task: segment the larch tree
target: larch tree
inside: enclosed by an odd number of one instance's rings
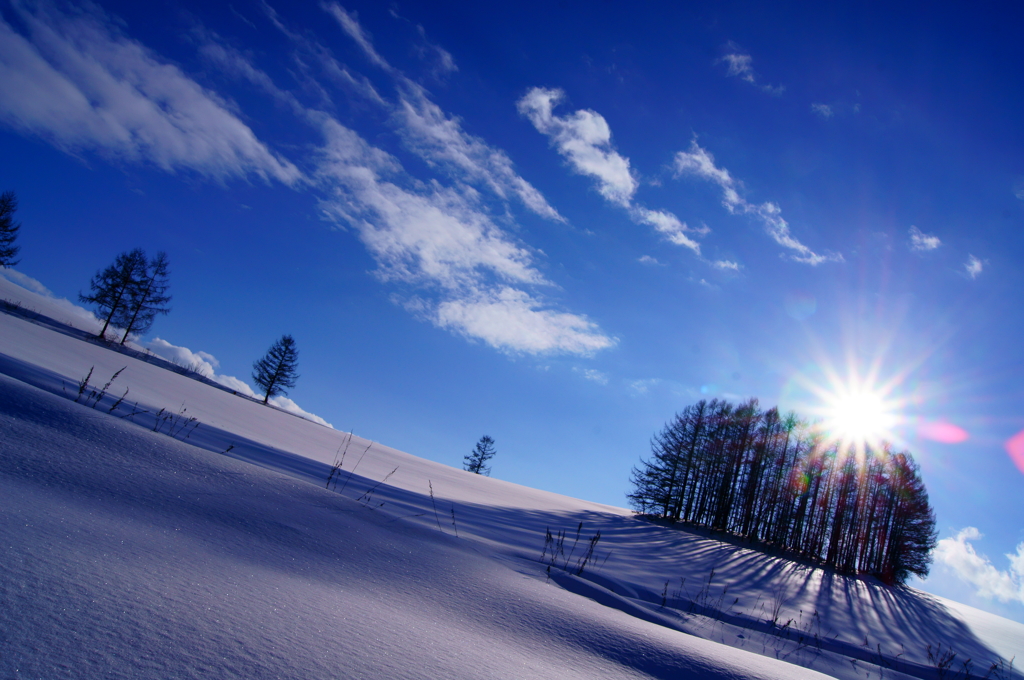
[[[841,573],[872,573],[888,584],[903,584],[912,576],[927,576],[936,537],[934,516],[919,469],[909,452],[892,452],[888,445],[869,447],[856,456],[822,430],[801,424],[794,414],[781,415],[775,407],[763,412],[755,399],[734,406],[725,401],[715,400],[688,406],[651,439],[651,457],[632,469],[629,501],[638,512],[726,532],[817,563]]]
[[[473,451],[464,457],[464,470],[477,474],[490,475],[491,469],[487,463],[496,455],[496,451],[494,447],[494,440],[490,436],[484,435],[477,443]]]
[[[13,215],[17,209],[18,203],[16,195],[13,191],[7,191],[0,195],[0,267],[8,267],[16,265],[20,260],[15,259],[20,249],[15,243],[21,225],[13,221]]]
[[[170,309],[167,305],[172,297],[166,293],[169,287],[168,260],[165,252],[160,252],[147,263],[144,276],[134,287],[129,290],[127,303],[121,308],[121,313],[117,314],[118,325],[123,327],[124,333],[120,344],[124,345],[130,333],[144,333],[150,328],[156,315],[169,313]]]
[[[137,248],[131,251],[121,253],[116,258],[114,263],[96,274],[90,281],[90,294],[79,294],[80,300],[97,306],[104,323],[97,337],[103,339],[112,321],[116,323],[123,320],[132,296],[146,279],[148,263],[144,251]]]
[[[274,343],[265,356],[254,363],[252,377],[257,386],[266,394],[263,403],[267,404],[270,397],[287,393],[287,389],[293,388],[298,377],[297,371],[298,349],[292,336],[286,334]]]

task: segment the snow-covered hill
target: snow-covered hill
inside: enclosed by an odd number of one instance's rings
[[[470,474],[331,429],[157,364],[83,339],[87,323],[52,300],[0,280],[0,297],[20,303],[0,317],[0,678],[648,678],[955,677],[1023,677],[1009,662],[1024,659],[1024,625],[910,589],[891,589],[871,580],[840,577],[753,551],[738,543],[643,522],[629,512]]]

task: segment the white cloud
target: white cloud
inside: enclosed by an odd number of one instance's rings
[[[747,82],[752,83],[756,82],[752,66],[752,58],[749,54],[745,54],[733,52],[729,53],[722,57],[720,61],[726,63],[728,67],[726,75],[739,77]]]
[[[921,252],[934,250],[941,246],[942,242],[937,236],[923,233],[920,229],[912,225],[909,230],[911,250]]]
[[[740,194],[742,184],[731,175],[727,169],[716,166],[713,157],[694,140],[688,151],[679,151],[675,157],[675,168],[677,175],[693,175],[717,184],[723,191],[723,205],[730,213],[751,215],[760,220],[769,236],[778,244],[792,251],[790,256],[793,260],[814,266],[830,261],[843,261],[842,255],[829,253],[822,255],[815,253],[792,235],[788,223],[781,215],[781,210],[777,204],[770,202],[755,204],[749,203]]]
[[[423,59],[431,64],[434,77],[440,77],[459,70],[455,62],[454,57],[446,50],[430,41],[427,37],[425,28],[420,24],[415,24],[415,28],[421,39],[421,45],[417,46],[416,50]],[[389,11],[392,17],[413,24],[409,20],[402,17],[393,6]]]
[[[727,65],[726,77],[736,77],[755,86],[765,92],[774,96],[780,96],[786,88],[781,85],[775,86],[759,83],[757,76],[753,68],[753,60],[751,56],[731,41],[725,45],[726,53],[715,63],[723,63]]]
[[[614,340],[602,334],[595,324],[582,316],[548,309],[537,298],[514,285],[551,285],[532,264],[532,254],[497,226],[470,193],[444,187],[435,182],[404,188],[387,178],[399,179],[403,171],[396,159],[365,142],[358,134],[332,120],[323,125],[327,143],[323,150],[318,177],[335,194],[322,204],[329,217],[352,224],[378,263],[381,279],[409,282],[440,292],[437,303],[419,300],[416,309],[440,327],[480,340],[498,349],[511,352],[588,354],[614,345]]]
[[[642,264],[653,266],[664,266],[657,259],[648,255],[644,255],[637,259]]]
[[[399,175],[401,167],[396,159],[365,142],[357,133],[332,120],[323,125],[327,140],[319,170],[322,179],[329,180],[337,196],[325,204],[331,214],[345,219],[359,230],[362,239],[381,265],[380,274],[385,279],[435,283],[449,290],[472,287],[479,283],[488,272],[508,282],[536,284],[548,283],[532,265],[530,252],[512,241],[473,200],[473,196],[431,182],[416,193],[384,179],[382,175]]]
[[[247,383],[233,376],[217,374],[219,363],[213,355],[202,351],[193,352],[187,348],[174,345],[157,337],[145,345],[147,349],[154,354],[184,368],[189,368],[199,374],[243,395],[254,398],[262,398]],[[269,400],[272,405],[311,421],[329,427],[333,426],[320,417],[301,408],[292,400],[283,396],[274,396]]]
[[[741,267],[738,263],[728,260],[715,260],[710,263],[714,268],[725,271],[739,271]]]
[[[652,379],[647,379],[635,380],[629,383],[629,387],[631,391],[638,395],[647,395],[651,388],[661,383],[661,379],[654,378]]]
[[[449,73],[458,71],[458,67],[451,53],[444,49],[427,41],[428,49],[434,53],[436,58],[436,69],[442,73]],[[425,33],[420,25],[419,28],[422,34],[425,40]]]
[[[599,193],[608,201],[628,210],[632,221],[652,227],[668,241],[691,250],[700,258],[701,246],[690,235],[702,236],[710,232],[706,226],[696,229],[690,227],[671,212],[646,208],[634,202],[633,197],[639,185],[631,169],[629,160],[617,152],[611,145],[611,130],[606,120],[599,113],[589,110],[579,110],[568,116],[555,116],[553,110],[565,97],[563,90],[534,87],[516,104],[520,113],[528,118],[537,130],[550,137],[557,151],[567,158],[572,168],[580,174],[591,176],[597,180]]]
[[[960,579],[976,588],[979,596],[1004,602],[1015,601],[1024,603],[1024,541],[1017,546],[1016,553],[1006,555],[1010,563],[1009,569],[1005,571],[997,569],[985,555],[978,555],[969,541],[982,539],[982,535],[975,527],[968,527],[958,532],[956,536],[939,540],[933,554],[936,561],[949,567]]]
[[[977,278],[982,272],[987,261],[981,260],[972,254],[969,254],[967,262],[963,264],[966,276],[973,280]]]
[[[581,375],[586,379],[602,385],[608,385],[608,376],[604,373],[595,369],[582,369],[574,366],[573,371]]]
[[[631,216],[636,222],[653,227],[668,240],[672,243],[688,248],[699,256],[701,253],[699,244],[688,236],[686,232],[692,231],[688,226],[671,213],[666,211],[657,211],[637,206],[630,211]]]
[[[341,27],[360,47],[371,61],[380,67],[393,78],[398,89],[398,102],[391,109],[393,121],[405,145],[432,166],[444,168],[467,182],[487,188],[502,199],[515,196],[530,210],[547,219],[565,221],[536,188],[515,172],[512,161],[505,152],[492,147],[480,138],[466,132],[458,118],[449,115],[433,102],[423,87],[392,66],[376,51],[368,34],[363,30],[356,17],[335,3],[322,5],[338,22]],[[439,56],[443,71],[457,70],[450,54],[439,47],[427,43]],[[344,68],[335,66],[335,70],[343,72],[356,85],[360,84]],[[426,40],[422,27],[417,27],[422,37]]]
[[[370,62],[387,71],[392,71],[393,67],[376,51],[369,36],[358,22],[358,16],[354,13],[350,13],[336,3],[325,3],[320,6],[335,18],[341,27],[362,50]]]
[[[399,122],[398,130],[407,146],[432,165],[442,165],[460,171],[467,180],[485,185],[504,200],[510,193],[519,198],[526,207],[542,217],[564,222],[564,218],[552,207],[538,190],[515,172],[511,159],[502,151],[489,146],[481,139],[465,132],[459,120],[444,113],[441,108],[428,99],[424,90],[406,80],[403,95],[394,116]]]
[[[436,311],[436,321],[438,325],[483,341],[495,348],[507,351],[540,354],[558,352],[587,355],[614,345],[616,340],[603,335],[595,324],[582,316],[542,309],[540,303],[524,291],[508,287],[479,292],[476,296],[447,300],[439,304]]]
[[[589,353],[615,344],[586,317],[556,310],[522,287],[551,285],[533,264],[533,253],[498,226],[479,193],[470,184],[485,186],[501,197],[514,196],[536,212],[553,219],[562,219],[535,189],[515,173],[507,155],[463,131],[460,123],[431,102],[425,91],[382,58],[355,17],[334,3],[323,6],[372,61],[396,81],[398,104],[389,104],[364,80],[351,75],[323,47],[286,28],[269,5],[263,10],[305,57],[319,58],[329,76],[370,90],[366,98],[390,109],[407,145],[432,164],[456,172],[451,186],[409,178],[395,158],[365,142],[360,136],[278,86],[248,58],[200,28],[195,30],[202,54],[232,76],[246,80],[292,110],[301,120],[323,134],[325,143],[310,161],[317,169],[309,184],[329,194],[321,201],[327,217],[351,224],[376,260],[381,279],[408,283],[437,295],[420,306],[434,324],[482,340],[505,351]],[[32,14],[18,9],[33,38],[31,43],[0,20],[0,120],[7,117],[70,148],[93,146],[134,159],[145,158],[168,169],[187,167],[215,177],[253,173],[294,183],[302,178],[294,166],[274,156],[215,96],[187,78],[177,67],[162,63],[144,47],[122,36],[107,17],[82,14],[71,18],[44,9]],[[242,381],[221,375],[233,388],[244,392]]]
[[[568,116],[555,116],[552,110],[566,97],[562,90],[534,87],[517,104],[519,112],[528,118],[538,131],[550,137],[558,152],[564,156],[576,172],[595,178],[598,183],[598,190],[606,199],[623,207],[628,207],[639,184],[631,171],[629,160],[619,154],[611,145],[611,131],[605,119],[599,114],[590,110],[579,110]]]
[[[150,162],[169,173],[184,168],[215,178],[254,175],[293,184],[302,177],[296,166],[270,151],[219,97],[201,87],[175,66],[159,60],[150,50],[121,34],[115,24],[95,8],[68,16],[48,6],[38,6],[32,12],[16,4],[13,11],[27,28],[27,36],[18,33],[0,17],[0,120],[17,129],[40,136],[68,151],[91,150],[132,162]]]
[[[811,106],[812,111],[824,119],[828,119],[834,116],[834,112],[831,106],[823,103],[812,103]]]
[[[371,60],[391,76],[398,92],[396,105],[377,97],[407,146],[431,165],[446,170],[457,179],[450,187],[438,181],[421,182],[408,176],[398,160],[321,111],[303,108],[291,94],[279,90],[238,52],[225,56],[224,50],[207,50],[236,73],[296,109],[302,118],[321,132],[325,141],[315,160],[315,184],[328,195],[320,201],[326,219],[352,226],[377,262],[379,279],[418,286],[417,293],[392,296],[396,302],[440,327],[479,340],[506,352],[586,354],[615,344],[585,317],[550,309],[539,299],[519,287],[551,285],[533,265],[533,253],[508,235],[490,215],[481,195],[467,183],[485,187],[501,198],[516,196],[533,211],[552,219],[563,220],[536,189],[515,173],[507,155],[464,131],[458,119],[448,115],[430,100],[426,90],[384,61],[356,19],[337,4],[323,5]],[[348,72],[326,49],[285,28],[270,8],[265,8],[276,25],[303,53],[320,59],[328,73]]]

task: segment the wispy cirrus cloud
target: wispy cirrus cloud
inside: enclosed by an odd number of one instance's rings
[[[925,252],[934,250],[938,248],[943,244],[937,236],[925,233],[915,226],[912,225],[909,230],[910,242],[910,247],[912,251],[919,252]]]
[[[413,48],[425,62],[428,62],[434,76],[439,77],[458,71],[458,67],[452,54],[427,38],[425,27],[420,24],[415,24],[399,14],[393,6],[389,12],[394,18],[414,25],[421,42]]]
[[[650,379],[642,379],[631,381],[628,385],[634,395],[644,396],[648,395],[651,389],[661,384],[663,381],[657,378],[652,378]]]
[[[742,183],[733,177],[727,169],[716,165],[713,156],[694,141],[688,150],[677,152],[674,161],[674,166],[677,176],[688,175],[707,180],[719,186],[723,193],[722,204],[730,213],[749,215],[761,222],[769,236],[779,245],[791,251],[790,257],[795,261],[815,266],[830,261],[843,261],[842,255],[833,253],[817,254],[792,235],[788,222],[782,217],[780,207],[771,201],[759,204],[750,203],[741,195]]]
[[[831,105],[821,103],[811,103],[811,110],[823,119],[828,120],[834,116],[834,111]]]
[[[311,183],[322,195],[320,205],[327,220],[352,227],[377,263],[376,275],[383,281],[405,286],[405,292],[392,298],[415,314],[441,328],[506,352],[534,354],[567,353],[585,355],[613,346],[616,342],[585,316],[557,309],[532,291],[553,286],[534,265],[534,253],[497,223],[484,199],[471,185],[481,187],[503,200],[518,198],[526,207],[547,218],[562,219],[537,190],[516,173],[507,154],[462,130],[460,122],[432,102],[427,90],[392,66],[377,50],[355,16],[336,4],[323,4],[322,8],[335,18],[343,32],[355,41],[371,63],[389,75],[397,93],[391,101],[374,90],[365,98],[389,113],[389,120],[406,147],[447,176],[421,182],[408,174],[400,161],[324,111],[303,105],[295,95],[278,87],[245,56],[224,45],[202,48],[222,69],[253,84],[287,106],[322,135],[324,141],[313,159]],[[264,12],[307,60],[319,63],[321,71],[337,81],[339,73],[365,91],[370,83],[336,60],[327,48],[287,28],[269,5]],[[503,224],[510,218],[507,208],[500,212]]]
[[[442,168],[463,180],[489,190],[502,199],[516,197],[531,211],[547,219],[565,221],[537,189],[517,173],[511,160],[505,152],[489,145],[482,139],[465,131],[459,118],[448,114],[432,101],[427,90],[393,66],[375,50],[371,37],[360,25],[356,16],[336,3],[326,3],[321,6],[335,18],[341,28],[362,50],[370,62],[392,77],[397,91],[396,102],[392,105],[382,102],[390,109],[395,128],[408,149],[422,158],[431,166]],[[432,45],[432,50],[447,55],[451,70],[456,69],[450,55],[441,48]]]
[[[749,53],[742,49],[735,43],[731,41],[724,46],[725,53],[715,63],[726,65],[726,76],[738,78],[773,96],[779,96],[785,91],[785,87],[781,85],[775,86],[761,83],[753,67],[753,58]]]
[[[967,527],[952,537],[939,540],[933,552],[934,560],[948,567],[963,581],[973,586],[980,597],[1007,602],[1013,601],[1024,603],[1024,542],[1018,545],[1015,553],[1005,555],[1009,561],[1009,568],[1005,570],[997,569],[987,557],[978,554],[970,541],[976,541],[984,537],[976,527]]]
[[[320,194],[325,216],[351,226],[376,260],[380,279],[407,285],[406,304],[438,326],[509,352],[587,354],[616,344],[585,316],[557,309],[534,292],[539,288],[555,288],[535,267],[533,251],[505,231],[491,215],[496,213],[504,224],[512,221],[507,206],[493,209],[472,186],[481,186],[500,199],[516,198],[533,211],[552,219],[562,219],[540,194],[515,172],[506,154],[462,130],[460,121],[433,104],[424,89],[390,65],[377,51],[355,17],[334,3],[322,5],[374,64],[392,77],[398,95],[390,102],[365,79],[337,62],[328,50],[304,34],[290,31],[268,4],[263,11],[296,47],[296,63],[317,62],[321,70],[302,69],[299,92],[318,94],[319,104],[311,105],[267,76],[251,59],[199,26],[193,36],[201,54],[223,74],[247,82],[282,105],[323,137],[322,147],[302,160],[311,170],[308,176],[272,152],[230,110],[231,106],[141,45],[123,35],[114,22],[94,7],[70,17],[41,4],[31,12],[16,8],[29,36],[22,36],[0,19],[0,118],[72,150],[93,148],[135,161],[146,160],[169,170],[187,168],[214,178],[254,175],[277,179]],[[395,157],[369,143],[330,115],[327,83],[361,91],[366,101],[385,109],[408,147],[449,176],[422,181],[409,176]]]
[[[728,260],[716,260],[709,263],[717,269],[725,271],[734,271],[738,272],[741,268],[740,264],[734,261]]]
[[[963,266],[964,272],[967,277],[973,280],[977,278],[983,271],[987,262],[978,258],[972,254],[969,254],[968,259]]]
[[[337,3],[325,3],[320,4],[322,8],[334,17],[340,26],[359,47],[364,53],[370,62],[386,71],[393,72],[394,68],[376,50],[370,37],[358,21],[358,16],[354,13],[350,13]]]
[[[653,210],[638,206],[634,206],[630,211],[631,216],[636,222],[653,227],[657,232],[661,234],[670,242],[693,250],[696,254],[700,255],[700,244],[690,237],[687,232],[694,232],[689,227],[670,212],[658,210]],[[707,233],[706,229],[695,232],[700,235]]]
[[[611,129],[602,115],[590,110],[579,110],[568,116],[555,116],[553,109],[566,98],[563,90],[535,87],[528,91],[517,104],[519,112],[528,118],[537,130],[550,138],[557,151],[568,160],[571,167],[578,173],[596,179],[599,193],[607,200],[623,207],[630,207],[633,196],[639,184],[630,167],[629,160],[617,152],[611,144]]]
[[[393,156],[369,144],[354,131],[331,119],[323,126],[328,142],[321,152],[320,179],[331,182],[344,201],[330,201],[331,211],[359,229],[364,241],[381,265],[380,275],[386,279],[434,282],[447,289],[454,290],[471,285],[486,271],[508,282],[535,284],[547,283],[530,264],[531,255],[526,249],[516,244],[485,214],[470,196],[435,182],[418,192],[404,188],[385,177],[401,175],[402,167]]]
[[[327,142],[320,155],[318,178],[331,195],[321,203],[330,217],[353,226],[378,263],[378,275],[384,280],[415,284],[428,299],[417,297],[413,308],[438,326],[481,341],[501,351],[538,354],[553,353],[589,354],[616,344],[585,316],[553,309],[523,287],[551,286],[533,264],[532,253],[500,228],[473,195],[434,182],[417,187],[399,185],[404,170],[394,157],[370,145],[355,132],[330,119],[323,124]]]
[[[755,83],[755,78],[752,66],[752,57],[748,54],[732,51],[721,57],[719,61],[727,65],[727,76],[731,76],[738,77],[743,80],[750,83]]]
[[[586,379],[601,385],[607,385],[609,381],[607,374],[596,369],[575,367],[574,366],[573,371],[579,374]]]
[[[596,179],[598,192],[609,202],[626,209],[634,222],[651,227],[671,243],[690,249],[701,257],[701,245],[693,238],[709,233],[707,227],[696,229],[690,227],[669,211],[649,209],[635,202],[634,195],[639,185],[628,159],[617,151],[612,144],[610,127],[602,115],[592,110],[581,109],[564,116],[555,115],[554,110],[566,97],[562,90],[536,87],[529,90],[517,103],[518,111],[527,118],[539,132],[549,137],[556,150],[564,157],[575,172]]]
[[[293,185],[301,179],[301,173],[291,162],[270,150],[221,98],[198,84],[175,66],[160,59],[143,45],[126,37],[112,20],[94,5],[71,15],[43,3],[30,9],[16,3],[12,9],[27,31],[22,35],[0,17],[0,120],[13,128],[45,138],[57,147],[71,152],[90,151],[128,162],[149,162],[168,172],[185,169],[213,178],[257,176]]]
[[[486,144],[483,140],[464,131],[459,120],[448,115],[428,98],[422,89],[409,83],[394,115],[400,122],[398,129],[407,146],[432,165],[452,168],[461,173],[468,179],[484,185],[503,199],[516,195],[528,209],[541,216],[556,221],[565,221],[537,189],[516,173],[511,160],[507,154]]]
[[[545,308],[542,301],[520,289],[504,286],[500,287],[482,287],[474,291],[474,295],[464,295],[444,300],[436,307],[435,318],[437,325],[480,340],[497,349],[508,351],[535,354],[566,353],[586,356],[615,345],[616,340],[603,334],[597,325],[584,316]]]

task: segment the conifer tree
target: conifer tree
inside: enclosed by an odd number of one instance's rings
[[[755,399],[736,406],[715,399],[687,407],[651,439],[651,457],[632,470],[629,501],[640,514],[654,513],[665,519],[709,527],[796,554],[839,572],[874,574],[889,584],[901,584],[914,575],[927,576],[936,536],[935,519],[919,469],[908,452],[893,453],[887,445],[869,448],[856,456],[823,431],[804,427],[793,414],[782,416],[775,407],[763,412]]]
[[[7,191],[0,195],[0,267],[8,267],[16,265],[20,260],[14,259],[20,250],[19,246],[14,245],[19,230],[21,225],[13,221],[13,214],[17,209],[18,203],[16,195],[13,191]]]
[[[114,263],[96,274],[90,281],[90,295],[79,294],[79,299],[83,302],[94,304],[98,307],[104,322],[103,327],[96,337],[103,338],[112,321],[116,322],[124,319],[126,310],[132,295],[147,277],[147,260],[143,250],[138,248],[131,251],[122,253],[117,256]]]
[[[472,452],[464,457],[464,470],[478,474],[490,476],[491,468],[487,464],[490,459],[496,454],[493,437],[484,435],[478,442]]]
[[[150,328],[156,315],[169,313],[170,309],[167,305],[172,297],[166,293],[169,286],[168,275],[168,260],[165,252],[160,252],[147,263],[144,277],[129,292],[127,303],[121,308],[121,312],[117,316],[117,324],[123,327],[124,333],[120,344],[124,345],[130,333],[144,333]]]
[[[286,334],[274,343],[265,356],[254,363],[252,377],[257,386],[266,393],[263,403],[267,404],[270,397],[287,393],[287,389],[293,388],[298,377],[297,372],[298,349],[292,336]]]

